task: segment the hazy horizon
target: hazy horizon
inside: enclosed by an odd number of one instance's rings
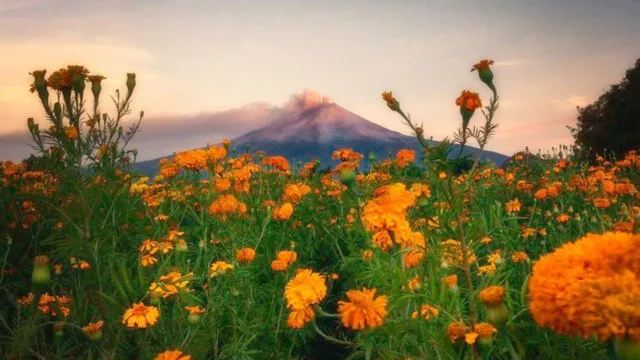
[[[0,58],[0,160],[19,160],[28,156],[26,118],[33,117],[42,125],[44,117],[36,95],[29,93],[30,71],[46,68],[49,73],[68,64],[80,64],[108,78],[104,81],[103,110],[114,112],[108,97],[117,88],[123,89],[127,71],[138,74],[132,114],[146,111],[141,134],[150,133],[141,143],[139,160],[151,159],[190,147],[217,142],[224,137],[235,137],[262,125],[246,118],[232,125],[203,123],[209,114],[234,109],[257,102],[281,106],[294,94],[308,87],[328,96],[342,107],[374,123],[405,134],[410,133],[399,117],[388,109],[379,94],[391,90],[415,121],[424,123],[425,133],[437,140],[451,135],[461,123],[455,99],[464,88],[479,92],[484,103],[488,103],[490,92],[469,70],[474,63],[485,58],[495,59],[495,82],[499,90],[501,107],[495,119],[500,128],[487,149],[508,155],[527,146],[533,151],[574,142],[565,126],[575,124],[576,108],[594,102],[610,85],[619,82],[640,55],[640,0],[498,1],[481,3],[464,0],[446,2],[409,0],[399,3],[376,1],[327,1],[311,4],[298,1],[283,0],[267,4],[256,0],[217,1],[161,0],[152,1],[0,0],[0,52],[10,55]],[[481,124],[483,115],[478,111],[471,124]]]

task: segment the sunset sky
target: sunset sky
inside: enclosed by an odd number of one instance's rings
[[[135,113],[143,109],[147,115],[141,130],[155,128],[156,140],[139,149],[142,160],[205,144],[190,142],[190,133],[182,132],[177,140],[170,131],[163,133],[160,121],[175,121],[190,129],[189,118],[263,101],[280,107],[293,94],[309,88],[326,95],[341,106],[375,123],[408,134],[399,117],[388,109],[379,94],[390,89],[413,119],[424,123],[425,132],[437,140],[452,134],[461,122],[454,100],[464,88],[477,91],[487,103],[490,93],[469,68],[480,59],[494,58],[495,82],[501,96],[501,107],[495,119],[501,126],[488,148],[508,155],[527,146],[533,151],[573,142],[565,125],[575,124],[576,108],[594,101],[611,84],[619,82],[640,55],[640,0],[539,0],[435,1],[422,0],[378,1],[231,0],[227,1],[151,0],[0,0],[0,159],[19,160],[27,156],[26,118],[33,117],[43,125],[44,117],[36,95],[29,93],[30,71],[45,68],[51,72],[68,64],[80,64],[108,78],[104,83],[105,96],[119,87],[123,90],[127,72],[136,72],[138,81],[133,107]],[[212,144],[225,136],[237,136],[256,126],[243,122],[236,128],[215,134],[216,124],[207,124]],[[483,115],[477,113],[471,124],[480,124]],[[194,136],[204,131],[192,125]],[[112,106],[102,109],[112,113]]]

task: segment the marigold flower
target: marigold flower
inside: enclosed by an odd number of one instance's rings
[[[210,272],[210,277],[216,277],[234,268],[233,264],[228,263],[224,261],[217,261],[213,263],[212,263],[209,270]]]
[[[102,336],[102,328],[104,324],[104,320],[100,320],[96,322],[91,322],[82,328],[83,332],[89,337],[93,340],[99,340]]]
[[[424,257],[424,250],[418,249],[414,249],[404,255],[404,266],[407,268],[411,268],[417,266]]]
[[[174,162],[181,168],[193,171],[199,171],[207,167],[207,152],[202,149],[196,149],[177,153],[174,158]]]
[[[122,319],[122,323],[131,328],[144,328],[155,325],[157,321],[160,314],[157,308],[153,306],[146,306],[142,303],[135,303],[128,309],[127,309]]]
[[[397,161],[399,168],[403,168],[412,163],[415,161],[415,151],[407,149],[403,149],[399,151],[398,152],[396,156],[396,163]]]
[[[289,220],[292,215],[293,211],[293,206],[291,203],[287,202],[276,208],[273,211],[273,216],[274,220],[283,221]]]
[[[154,360],[191,360],[191,356],[186,354],[179,350],[167,350],[157,355]]]
[[[526,261],[529,259],[528,255],[524,252],[514,252],[511,257],[512,261],[517,262],[515,263],[520,262]]]
[[[287,269],[288,268],[288,264],[286,261],[278,260],[274,260],[271,264],[271,266],[272,270],[277,271],[283,271]]]
[[[398,101],[393,97],[392,92],[383,92],[382,95],[383,100],[387,103],[387,105],[391,110],[396,111],[400,111],[400,105]]]
[[[315,314],[314,310],[310,307],[306,307],[298,310],[293,310],[289,315],[287,321],[287,325],[291,328],[298,329],[302,328],[314,318]]]
[[[465,334],[465,342],[470,345],[473,345],[478,337],[478,334],[475,332],[470,332]]]
[[[311,306],[318,303],[326,296],[327,289],[324,276],[307,269],[298,272],[287,284],[285,288],[285,296],[287,303],[287,307],[292,310],[300,310]]]
[[[508,213],[519,212],[521,209],[521,204],[517,198],[516,199],[509,201],[506,205],[506,209]]]
[[[456,100],[456,105],[467,110],[472,111],[476,109],[481,107],[482,105],[481,101],[477,93],[466,90],[464,90],[461,94]]]
[[[248,263],[253,261],[255,257],[255,250],[252,248],[242,248],[237,251],[236,256],[237,261],[241,263]]]
[[[422,305],[419,312],[415,310],[412,314],[412,319],[417,319],[419,316],[425,318],[423,319],[428,320],[438,315],[439,313],[438,309],[429,304],[426,304]]]
[[[478,334],[479,337],[483,338],[490,337],[495,333],[497,333],[497,329],[492,325],[488,323],[477,323],[474,328],[474,332]]]
[[[595,335],[600,341],[606,341],[611,338],[623,339],[627,337],[636,342],[640,341],[640,304],[637,300],[640,296],[640,235],[621,232],[609,232],[601,235],[589,234],[572,243],[568,243],[541,258],[534,266],[529,285],[530,309],[533,318],[539,325],[548,327],[559,334],[574,334],[587,338]]]
[[[505,291],[503,286],[490,286],[480,291],[479,296],[483,303],[490,306],[496,306],[502,304],[505,295]]]
[[[349,290],[346,294],[350,302],[338,301],[338,312],[340,313],[342,322],[345,327],[355,330],[360,330],[366,328],[374,328],[380,326],[387,314],[387,297],[383,295],[375,298],[376,289],[371,289],[363,288],[362,291],[358,290]]]
[[[454,343],[459,339],[463,338],[465,335],[467,331],[467,327],[462,323],[458,322],[450,322],[447,328],[447,335],[451,341],[453,343]]]

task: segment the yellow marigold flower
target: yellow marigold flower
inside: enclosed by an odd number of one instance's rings
[[[465,334],[465,342],[470,345],[473,345],[478,337],[478,334],[475,332],[470,332]]]
[[[380,326],[387,314],[387,297],[383,295],[375,298],[376,289],[371,289],[363,288],[362,291],[358,290],[349,290],[346,294],[350,302],[338,301],[338,312],[340,313],[342,322],[345,327],[355,330],[360,330],[366,328],[374,328]]]
[[[438,315],[439,313],[438,309],[429,304],[426,304],[422,305],[419,312],[415,310],[412,314],[412,319],[417,319],[418,317],[422,317],[426,320],[428,320]]]
[[[300,310],[311,306],[320,302],[326,295],[327,289],[325,279],[323,276],[310,270],[306,269],[298,272],[287,284],[285,288],[285,296],[287,303],[287,307],[292,310]]]
[[[153,306],[146,306],[142,303],[138,304],[134,303],[131,308],[127,309],[122,319],[122,323],[131,328],[144,328],[155,325],[157,321],[160,314],[157,308]]]
[[[310,307],[306,307],[298,310],[294,310],[289,314],[287,322],[287,326],[291,328],[298,329],[302,328],[314,318],[315,314],[314,310]]]
[[[276,207],[273,211],[273,218],[276,220],[280,221],[284,221],[289,220],[292,215],[293,211],[293,206],[291,203],[287,202],[282,205],[278,207]]]
[[[213,263],[212,263],[209,270],[210,272],[210,277],[215,277],[220,275],[223,274],[229,270],[231,270],[234,268],[233,264],[228,263],[224,261],[217,261]]]
[[[480,291],[479,295],[482,302],[487,305],[494,306],[502,304],[505,293],[504,286],[490,286]]]
[[[491,274],[493,274],[497,271],[495,263],[490,263],[489,265],[481,266],[478,268],[480,275]]]
[[[530,309],[533,318],[539,325],[548,327],[559,334],[573,334],[588,338],[595,335],[600,341],[606,341],[611,338],[623,339],[628,336],[631,341],[640,342],[640,304],[637,300],[640,296],[640,235],[621,232],[609,232],[601,235],[589,234],[573,243],[568,243],[541,258],[534,266],[529,285]]]
[[[191,356],[186,354],[179,350],[167,350],[157,355],[154,360],[191,360]]]
[[[456,100],[456,105],[460,107],[464,107],[466,109],[471,111],[476,109],[482,107],[481,101],[479,97],[478,93],[473,92],[464,90],[461,94]]]
[[[242,248],[237,251],[236,256],[237,261],[241,263],[248,263],[253,261],[255,257],[255,250],[252,248]]]

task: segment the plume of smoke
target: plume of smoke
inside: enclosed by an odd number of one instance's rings
[[[306,89],[301,92],[293,95],[292,95],[289,102],[286,106],[287,109],[296,110],[300,110],[305,111],[313,108],[323,104],[331,104],[331,99],[327,96],[321,96],[316,90]]]

